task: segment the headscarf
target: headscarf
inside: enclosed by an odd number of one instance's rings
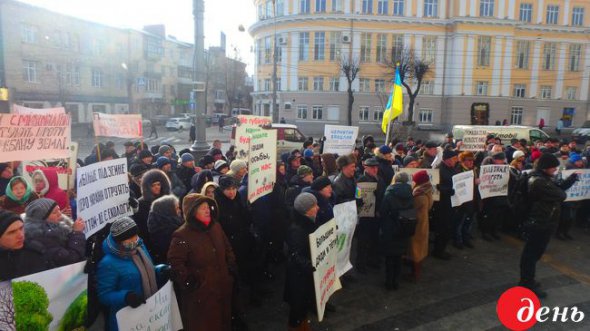
[[[17,203],[21,205],[27,202],[30,197],[32,193],[32,188],[29,182],[24,177],[20,176],[15,176],[10,180],[8,185],[6,189],[6,194],[8,198]],[[22,182],[24,185],[26,190],[25,193],[22,198],[18,199],[16,197],[13,192],[12,187],[13,183],[18,182],[16,181]]]

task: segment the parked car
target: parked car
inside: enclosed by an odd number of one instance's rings
[[[549,138],[548,134],[538,128],[526,126],[517,126],[513,125],[509,126],[487,126],[465,125],[455,125],[452,130],[455,140],[462,140],[466,130],[475,130],[484,131],[488,134],[494,134],[496,137],[500,138],[503,144],[510,144],[510,140],[514,138],[521,139],[525,139],[532,142]]]
[[[166,129],[170,131],[176,130],[177,131],[182,131],[182,130],[190,128],[192,121],[190,118],[186,117],[181,117],[177,118],[172,118],[167,121],[165,125]]]
[[[297,125],[287,124],[283,124],[273,123],[271,127],[265,127],[265,129],[273,130],[277,130],[277,155],[281,155],[282,153],[294,151],[292,150],[296,149],[301,149],[306,138],[298,129]],[[232,129],[231,138],[231,144],[235,146],[235,141],[236,125],[233,125]]]
[[[588,120],[584,122],[580,128],[576,128],[572,133],[572,137],[574,141],[579,144],[584,144],[587,142],[586,141],[590,140],[590,120]]]

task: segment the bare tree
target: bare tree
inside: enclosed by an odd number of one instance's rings
[[[15,313],[12,295],[11,282],[4,282],[0,284],[0,330],[15,331],[15,318],[14,320]]]
[[[392,52],[391,59],[386,65],[388,69],[388,75],[393,76],[395,73],[396,66],[399,66],[401,82],[407,92],[409,99],[407,124],[411,126],[414,124],[413,118],[414,110],[414,106],[416,99],[419,94],[424,77],[432,72],[432,67],[431,63],[417,57],[413,49],[404,50],[400,57],[397,57]]]
[[[340,71],[343,73],[347,80],[348,84],[347,94],[348,94],[347,120],[348,126],[352,126],[352,113],[354,101],[354,96],[352,88],[352,83],[356,78],[360,70],[360,60],[349,57],[342,56],[340,60],[339,67]]]

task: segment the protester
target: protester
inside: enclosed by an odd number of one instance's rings
[[[438,204],[438,219],[434,225],[435,235],[434,249],[431,256],[444,260],[449,260],[452,256],[445,250],[452,235],[453,221],[456,216],[456,208],[452,208],[451,198],[455,193],[452,178],[457,172],[455,168],[458,159],[457,152],[452,150],[445,150],[443,153],[443,162],[439,165],[440,177],[440,181],[438,188],[440,195],[440,200]]]
[[[59,187],[57,170],[54,168],[42,168],[34,171],[32,175],[34,191],[41,197],[54,200],[59,206],[61,211],[68,216],[72,216],[72,211],[67,193]]]
[[[312,265],[309,241],[309,235],[314,232],[316,228],[314,224],[318,209],[317,201],[313,194],[309,193],[302,193],[295,198],[294,207],[294,218],[287,235],[288,257],[284,299],[289,305],[289,310],[288,329],[291,331],[301,331],[310,330],[310,322],[307,316],[311,312],[315,311],[315,295],[313,273],[316,268]]]
[[[292,177],[289,182],[289,186],[285,193],[285,204],[290,213],[292,213],[295,199],[301,193],[303,189],[311,185],[313,181],[313,173],[312,169],[307,166],[303,165],[298,167],[296,175]]]
[[[207,154],[208,155],[212,156],[215,161],[221,160],[224,159],[224,156],[220,148],[211,148]]]
[[[570,233],[570,231],[574,221],[577,219],[578,212],[582,206],[583,201],[569,201],[562,204],[561,216],[559,222],[556,233],[556,238],[562,240],[574,240]],[[570,153],[568,161],[566,165],[566,170],[580,170],[584,169],[584,162],[582,158],[579,154],[575,153]]]
[[[509,222],[513,221],[506,218],[508,215],[508,201],[507,196],[496,196],[488,198],[482,200],[483,204],[483,216],[480,223],[480,229],[482,234],[482,238],[487,241],[497,240],[501,239],[498,232],[505,220]],[[498,152],[483,160],[482,165],[506,165],[506,156],[504,152]]]
[[[132,164],[134,160],[137,155],[137,149],[132,141],[126,141],[124,144],[125,152],[123,155],[127,160],[127,164],[130,165]]]
[[[214,167],[212,171],[211,172],[213,177],[213,181],[218,184],[219,178],[219,177],[226,174],[229,170],[229,166],[226,161],[223,160],[219,160],[214,163]]]
[[[290,155],[288,158],[286,164],[287,164],[286,181],[290,183],[292,178],[296,175],[299,168],[302,165],[300,156],[294,155]]]
[[[0,208],[15,213],[20,214],[24,213],[27,205],[34,200],[38,199],[38,195],[33,190],[28,180],[21,176],[15,176],[10,180],[6,190],[6,194],[0,197]]]
[[[356,181],[354,177],[355,172],[356,168],[354,156],[350,155],[344,155],[339,157],[336,162],[340,171],[339,175],[334,179],[332,187],[333,189],[336,201],[335,203],[338,204],[343,202],[354,201],[356,200]]]
[[[393,163],[393,159],[392,152],[391,148],[383,144],[377,151],[375,156],[379,164],[379,169],[378,174],[384,181],[387,185],[391,185],[394,174],[394,171],[392,167]]]
[[[420,165],[420,168],[423,168],[428,169],[433,168],[433,164],[436,157],[438,153],[438,148],[437,150],[438,145],[436,142],[432,141],[428,141],[424,146],[425,147],[424,151]]]
[[[26,241],[24,227],[24,223],[20,215],[4,210],[0,210],[0,266],[0,282],[43,271],[48,269],[45,262],[41,245],[31,245],[31,243]]]
[[[191,185],[192,189],[189,193],[199,193],[201,192],[204,185],[209,182],[213,182],[214,180],[213,174],[212,171],[208,170],[202,170],[202,171],[194,175],[191,181]]]
[[[147,166],[141,163],[136,163],[131,165],[129,169],[129,184],[130,194],[133,198],[138,199],[142,196],[141,191],[141,185],[143,174],[149,170]]]
[[[216,161],[214,160],[212,156],[208,155],[204,155],[203,157],[199,159],[198,166],[199,167],[202,169],[210,170],[214,169],[214,165]]]
[[[132,217],[138,228],[138,234],[143,240],[147,248],[151,249],[151,244],[147,222],[148,217],[151,209],[151,205],[157,198],[171,194],[170,183],[165,173],[157,169],[153,169],[146,172],[143,176],[141,185],[142,197],[138,200],[139,206],[138,210]]]
[[[416,210],[416,217],[417,221],[415,234],[411,238],[409,251],[413,264],[413,275],[415,282],[420,278],[423,261],[428,256],[429,230],[429,212],[433,205],[433,188],[428,174],[424,169],[412,175],[412,179],[415,184],[412,194],[414,198],[413,203]]]
[[[4,196],[7,187],[10,180],[13,176],[13,168],[11,163],[0,163],[0,196]]]
[[[408,247],[411,234],[407,233],[401,223],[399,211],[413,209],[413,200],[412,189],[409,183],[410,179],[407,173],[400,172],[394,176],[394,183],[388,187],[385,193],[380,207],[381,227],[381,237],[380,239],[385,260],[386,269],[385,274],[385,285],[388,290],[396,290],[399,285],[399,277],[401,273],[402,263],[402,256],[406,251]]]
[[[177,176],[183,184],[185,188],[191,188],[191,181],[192,177],[196,174],[194,160],[194,156],[190,153],[185,153],[181,155],[181,163],[175,172]]]
[[[464,203],[456,209],[457,212],[454,220],[453,242],[453,246],[458,249],[462,249],[465,247],[474,248],[472,241],[471,229],[476,211],[477,201],[476,196],[478,196],[476,186],[474,186],[474,199]],[[457,173],[473,171],[475,176],[474,163],[475,157],[473,153],[469,151],[464,151],[458,155],[459,162],[457,165]],[[479,180],[475,179],[474,183]]]
[[[226,177],[227,176],[233,177],[238,183],[242,183],[241,182],[244,177],[248,172],[247,164],[244,160],[237,160],[232,161],[230,165],[230,170],[226,173]]]
[[[86,223],[81,219],[73,220],[67,216],[61,213],[60,208],[55,201],[45,198],[33,200],[26,208],[24,223],[27,242],[42,248],[43,256],[48,268],[54,268],[82,261],[85,257],[85,247],[86,241],[83,231]]]
[[[152,248],[150,252],[155,264],[166,263],[167,252],[171,241],[172,233],[178,229],[182,224],[181,212],[178,198],[173,195],[165,195],[153,201],[147,222],[148,230],[150,237]]]
[[[289,214],[285,202],[286,198],[285,197],[288,186],[285,178],[286,172],[286,166],[282,161],[277,162],[276,180],[271,194],[272,202],[272,210],[271,233],[272,241],[270,249],[270,257],[271,261],[276,263],[284,261],[285,256],[283,250],[288,227],[289,225]]]
[[[321,162],[323,171],[323,176],[329,177],[331,181],[332,180],[336,177],[338,173],[338,169],[336,163],[336,159],[333,154],[331,154],[326,153],[320,155]]]
[[[108,309],[108,331],[118,331],[116,313],[121,309],[128,306],[136,308],[145,303],[147,299],[158,291],[158,285],[156,271],[150,256],[139,235],[139,229],[133,220],[127,217],[123,217],[113,222],[110,228],[110,233],[102,245],[104,256],[98,264],[97,277],[97,286],[99,302]]]
[[[406,156],[403,161],[403,167],[412,169],[415,168],[419,168],[420,166],[420,162],[415,157],[411,156]]]
[[[149,150],[145,149],[139,152],[137,160],[134,161],[134,163],[142,164],[149,168],[150,169],[154,168],[153,163],[154,158],[152,153]]]
[[[182,182],[178,177],[174,171],[173,172],[172,161],[168,157],[162,156],[157,159],[156,165],[158,169],[164,172],[168,178],[170,182],[172,193],[178,197],[178,198],[182,198],[187,192],[186,188]]]

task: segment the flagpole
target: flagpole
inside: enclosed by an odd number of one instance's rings
[[[391,120],[389,120],[386,132],[386,136],[385,145],[388,145],[390,141],[391,136],[392,124],[393,121]]]

